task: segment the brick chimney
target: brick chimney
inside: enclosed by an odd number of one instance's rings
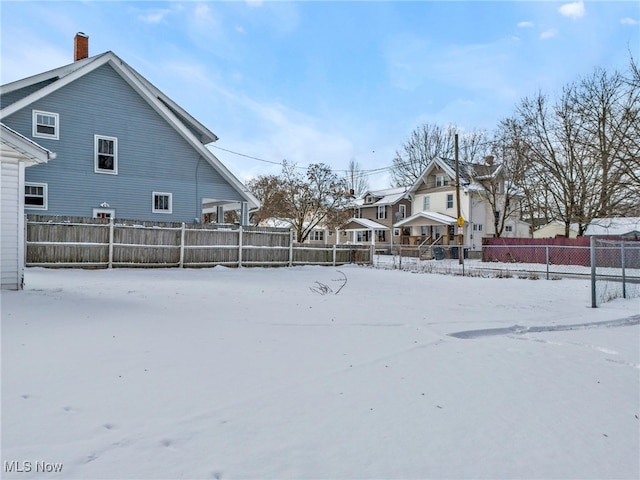
[[[74,41],[74,62],[85,58],[88,58],[89,54],[89,37],[82,32],[78,32],[75,36]]]

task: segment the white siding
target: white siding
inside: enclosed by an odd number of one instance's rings
[[[22,277],[25,259],[19,254],[23,255],[24,227],[20,205],[22,197],[20,193],[20,179],[24,180],[24,164],[13,158],[6,158],[4,149],[0,151],[1,161],[1,186],[0,201],[1,205],[0,234],[1,289],[19,289]]]

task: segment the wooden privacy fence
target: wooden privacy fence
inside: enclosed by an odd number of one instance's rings
[[[56,217],[36,215],[27,215],[26,265],[49,267],[92,267],[96,268],[129,267],[209,267],[218,265],[239,266],[339,265],[349,263],[371,263],[373,256],[370,248],[366,246],[344,245],[310,246],[293,243],[293,232],[287,229],[230,225],[206,224],[165,223],[74,217]]]

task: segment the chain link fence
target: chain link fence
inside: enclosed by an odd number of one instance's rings
[[[591,281],[593,307],[617,298],[640,298],[640,241],[606,240],[592,238],[591,244],[586,241],[576,245],[515,244],[505,245],[483,245],[482,250],[474,249],[470,246],[444,246],[430,250],[417,248],[413,251],[406,247],[391,249],[387,255],[375,255],[373,263],[374,268],[399,269],[416,273],[437,273],[469,276],[557,280],[561,278],[581,278]],[[459,259],[462,251],[463,258]]]
[[[601,304],[617,298],[640,298],[640,241],[612,240],[593,238],[591,245],[592,275],[592,306],[596,307]]]

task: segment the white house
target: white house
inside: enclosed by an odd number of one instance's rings
[[[1,288],[15,290],[21,289],[23,285],[25,250],[25,236],[24,209],[25,201],[29,201],[30,195],[38,196],[38,192],[25,191],[25,167],[42,163],[55,158],[55,154],[4,125],[0,123],[0,146],[1,208],[0,233],[1,241],[0,254],[1,276]]]
[[[460,219],[462,223],[463,245],[469,246],[473,250],[481,250],[482,238],[494,237],[496,233],[493,211],[495,207],[499,218],[504,220],[504,228],[500,236],[507,238],[511,237],[530,238],[529,224],[519,219],[519,197],[512,193],[508,197],[505,193],[506,186],[500,165],[488,164],[466,164],[461,162],[459,167],[460,189]],[[407,230],[410,243],[416,245],[453,245],[457,244],[458,226],[458,209],[455,182],[455,166],[453,161],[448,159],[436,159],[430,162],[408,192],[412,207],[412,215],[394,224],[394,228]],[[494,186],[493,192],[488,192],[482,184],[488,181]],[[491,194],[494,199],[494,207],[488,199]]]
[[[640,217],[610,217],[608,218],[596,218],[592,220],[585,230],[585,236],[616,236],[634,238],[640,237]]]
[[[561,221],[557,220],[553,220],[545,225],[540,227],[533,231],[533,238],[553,238],[565,235],[565,223]],[[578,235],[579,228],[578,224],[572,223],[569,229],[569,238],[576,238]]]

